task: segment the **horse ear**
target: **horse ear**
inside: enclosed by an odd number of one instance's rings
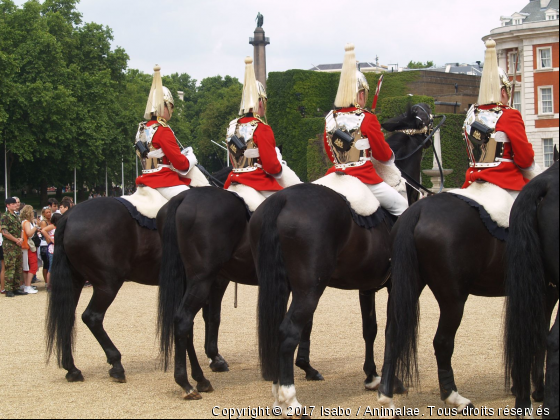
[[[559,160],[559,153],[557,145],[555,145],[554,148],[554,153],[553,157],[555,163],[556,162]]]

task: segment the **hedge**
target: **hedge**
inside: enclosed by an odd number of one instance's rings
[[[462,135],[462,127],[465,119],[465,115],[459,114],[441,114],[446,116],[446,121],[441,129],[441,147],[443,158],[443,169],[454,169],[453,173],[445,178],[445,188],[457,188],[462,186],[465,180],[465,176],[468,166],[468,160],[466,148]],[[422,164],[422,169],[431,169],[433,165],[433,148],[426,149]],[[423,185],[429,188],[433,186],[429,177],[423,175]],[[442,120],[436,120],[437,123]]]

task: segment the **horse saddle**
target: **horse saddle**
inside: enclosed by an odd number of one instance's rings
[[[478,208],[481,219],[492,235],[501,240],[506,240],[509,226],[509,219],[514,200],[512,196],[505,190],[489,182],[476,182],[464,189],[455,189],[447,192],[466,202],[473,207]]]

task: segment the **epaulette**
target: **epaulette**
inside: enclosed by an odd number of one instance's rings
[[[159,117],[158,116],[157,121],[162,127],[169,127],[166,120],[161,117]]]

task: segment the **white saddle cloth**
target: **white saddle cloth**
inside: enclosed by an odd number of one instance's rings
[[[133,195],[121,197],[135,206],[139,213],[148,218],[155,219],[159,211],[168,201],[165,197],[156,190],[146,186],[142,187],[138,187],[136,192]],[[199,169],[195,165],[188,173],[186,177],[187,178],[191,179],[190,187],[197,187],[210,186],[209,182]]]
[[[491,183],[486,182],[484,183],[474,183],[465,189],[458,189],[450,190],[449,193],[463,196],[475,201],[483,207],[490,216],[493,221],[503,228],[509,228],[509,219],[511,210],[514,203],[514,199],[509,192]]]
[[[260,192],[248,186],[241,184],[232,184],[227,190],[238,194],[245,202],[250,211],[253,213],[264,200],[275,192],[265,191]],[[287,188],[294,185],[302,183],[302,182],[294,171],[283,161],[282,164],[282,177],[277,180],[282,188]]]
[[[366,185],[361,182],[358,178],[348,175],[339,175],[336,173],[332,173],[313,182],[315,184],[327,187],[344,196],[350,204],[351,207],[358,215],[366,217],[375,213],[380,208],[380,202],[372,193]]]

